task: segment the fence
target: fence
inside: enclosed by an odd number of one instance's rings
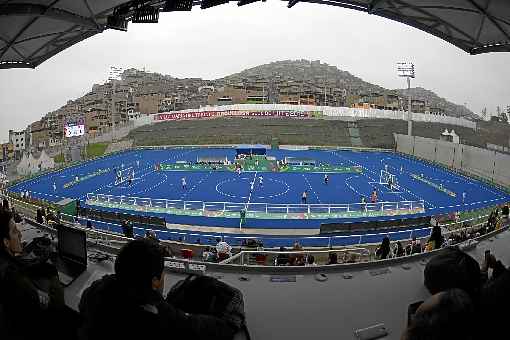
[[[154,121],[162,121],[165,119],[159,120],[166,114],[179,114],[191,113],[229,111],[233,114],[236,111],[242,112],[243,111],[266,111],[270,112],[274,111],[303,112],[313,112],[321,114],[328,117],[350,117],[356,119],[372,119],[377,118],[384,119],[407,120],[407,111],[399,111],[375,109],[363,109],[343,107],[316,106],[310,105],[269,104],[235,104],[233,105],[211,106],[205,106],[198,109],[190,109],[178,111],[167,112],[160,114],[163,116],[154,115]],[[434,122],[452,125],[462,126],[467,128],[476,129],[476,123],[467,119],[448,116],[420,113],[414,112],[412,116],[413,121],[422,122]]]
[[[439,140],[415,136],[411,136],[396,134],[394,135],[398,152],[410,155],[433,162],[441,164],[449,168],[452,168],[493,182],[506,187],[510,186],[510,155],[491,150]]]
[[[369,213],[373,215],[380,212],[382,216],[385,212],[416,213],[425,211],[424,201],[410,201],[367,203],[335,204],[280,204],[258,203],[218,202],[190,201],[161,199],[157,199],[89,193],[87,196],[87,204],[106,204],[116,207],[135,206],[140,207],[144,207],[148,210],[164,209],[169,210],[180,210],[187,211],[191,210],[233,212],[239,212],[244,209],[248,213],[281,214],[303,213],[312,214]]]
[[[304,247],[348,247],[362,245],[379,244],[385,236],[389,237],[390,241],[405,241],[415,238],[419,240],[429,237],[432,228],[428,227],[402,230],[386,231],[371,233],[352,235],[322,236],[298,237],[279,237],[263,236],[257,237],[215,233],[196,233],[190,232],[142,228],[138,227],[134,227],[134,234],[138,237],[143,237],[148,229],[153,231],[160,240],[174,241],[191,244],[210,245],[216,245],[216,239],[220,238],[228,243],[232,246],[241,246],[249,239],[262,241],[265,248],[291,247],[297,240]],[[77,221],[82,226],[86,225],[88,219],[92,223],[94,230],[90,230],[90,235],[94,237],[99,237],[108,241],[115,240],[120,237],[121,241],[126,238],[121,237],[123,231],[120,224],[112,223],[80,217],[76,222],[73,216],[63,215],[62,219],[69,223],[75,224]],[[18,210],[28,216],[35,218],[35,213],[38,206],[10,197],[8,197]],[[477,216],[471,219],[456,222],[453,226],[461,226],[466,222],[478,221],[479,222],[467,227],[461,227],[445,232],[444,235],[452,233],[457,233],[463,230],[470,230],[484,224],[487,216]]]

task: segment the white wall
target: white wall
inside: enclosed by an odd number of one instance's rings
[[[322,112],[325,116],[332,117],[352,117],[358,119],[375,118],[384,119],[407,120],[407,112],[403,111],[397,111],[373,109],[362,109],[343,107],[315,106],[309,105],[270,104],[234,104],[232,105],[210,106],[204,106],[199,109],[192,109],[170,112],[179,112],[183,113],[190,112],[217,111],[242,110],[247,111],[272,111],[276,110],[283,111],[315,111]],[[476,129],[476,123],[466,119],[453,117],[419,113],[412,113],[412,117],[413,121],[422,122],[434,122],[460,126]]]

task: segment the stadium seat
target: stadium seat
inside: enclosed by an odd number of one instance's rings
[[[184,248],[182,249],[181,250],[181,256],[185,259],[191,260],[193,257],[193,251],[192,249],[188,249]]]

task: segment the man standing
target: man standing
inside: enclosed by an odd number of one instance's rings
[[[57,183],[53,182],[53,188],[54,192],[56,192],[57,188],[56,184]]]
[[[325,185],[328,185],[329,178],[328,174],[325,174],[324,177],[324,181]]]
[[[263,178],[261,175],[259,178],[259,185],[262,189],[263,185]]]
[[[301,200],[302,198],[302,204],[307,204],[307,191],[305,190],[302,194]]]
[[[182,189],[185,190],[186,190],[187,186],[186,179],[185,177],[182,177],[181,181],[182,185]]]

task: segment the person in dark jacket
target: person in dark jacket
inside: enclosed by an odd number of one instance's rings
[[[36,263],[24,261],[19,255],[22,253],[21,234],[11,213],[0,208],[0,304],[3,308],[3,318],[0,322],[5,326],[5,333],[1,334],[2,339],[13,339],[58,338],[75,339],[77,327],[80,321],[78,315],[65,306],[63,291],[57,277],[56,268],[46,263]]]
[[[168,336],[173,339],[232,339],[234,335],[234,328],[226,321],[217,317],[206,315],[190,315],[174,307],[163,299],[162,293],[164,286],[164,260],[160,247],[152,241],[144,239],[137,239],[126,244],[120,251],[115,263],[115,274],[107,275],[96,281],[83,292],[79,305],[79,309],[84,319],[84,323],[79,333],[82,339],[155,339]]]
[[[134,233],[132,224],[128,221],[123,220],[122,223],[121,228],[122,226],[122,231],[125,237],[130,238],[134,238]]]
[[[476,334],[476,317],[474,305],[469,295],[461,289],[450,289],[433,295],[419,306],[406,329],[402,335],[401,340],[449,340],[454,339],[473,340],[477,339]]]
[[[505,311],[508,307],[510,303],[510,271],[504,266],[502,262],[497,260],[493,254],[489,254],[485,259],[481,267],[483,281],[483,285],[481,289],[480,300],[479,313],[482,326],[480,330],[480,335],[487,339],[496,339],[507,332],[507,317]],[[488,269],[492,269],[492,276],[488,278]]]
[[[38,208],[36,212],[36,222],[40,224],[43,224],[44,222],[43,216],[41,208]]]
[[[442,235],[441,228],[437,225],[432,228],[431,234],[429,238],[429,242],[430,242],[432,246],[432,250],[439,249],[440,249],[443,243],[444,239]]]
[[[388,237],[386,236],[385,236],[382,241],[381,245],[380,246],[376,251],[376,257],[379,259],[386,259],[390,253],[391,250],[390,245],[390,241]]]
[[[401,257],[405,255],[405,251],[400,241],[397,241],[396,243],[396,247],[394,253],[395,257]]]

